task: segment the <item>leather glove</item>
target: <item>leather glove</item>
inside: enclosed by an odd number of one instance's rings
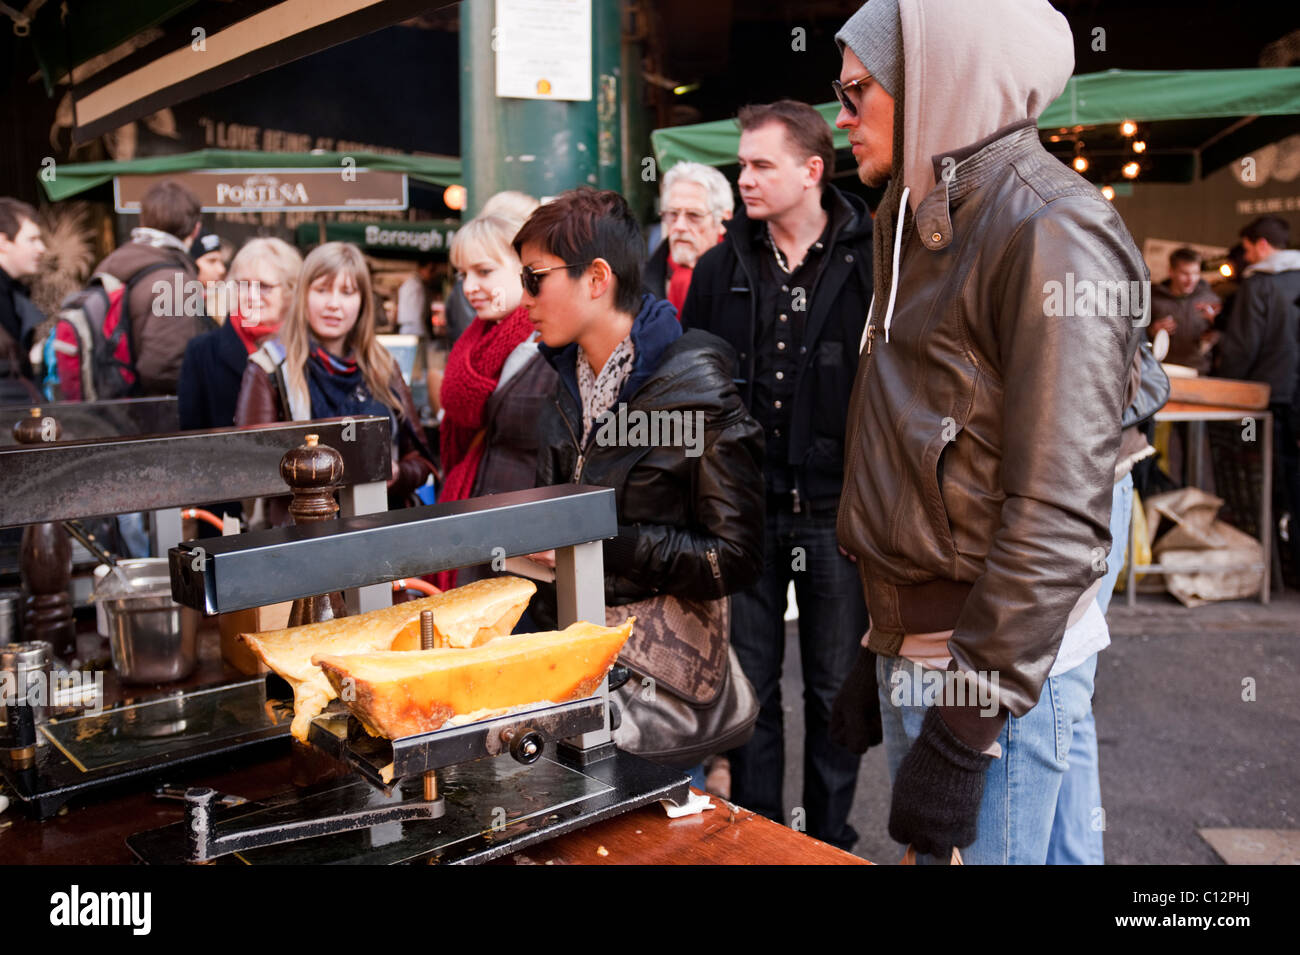
[[[876,655],[863,645],[851,671],[843,683],[831,709],[828,732],[832,741],[852,752],[861,755],[872,746],[880,744],[883,738],[876,672]]]
[[[920,734],[904,758],[895,777],[888,829],[891,837],[900,843],[913,845],[916,850],[947,860],[954,847],[967,847],[976,839],[978,815],[985,785],[985,774],[993,758],[962,741],[942,718],[941,707],[933,706],[926,713]]]

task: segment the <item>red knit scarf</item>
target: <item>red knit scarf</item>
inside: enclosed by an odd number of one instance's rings
[[[250,355],[257,350],[265,339],[278,331],[280,323],[270,324],[246,324],[246,319],[237,312],[228,316],[227,321],[233,323],[232,327]]]
[[[484,449],[485,422],[483,418],[486,403],[498,383],[505,360],[516,347],[529,337],[532,331],[526,310],[521,307],[499,322],[489,322],[476,318],[457,341],[449,356],[443,380],[441,398],[444,415],[440,428],[441,464],[446,476],[438,498],[440,502],[467,499],[472,491]],[[455,571],[439,575],[438,586],[447,589],[454,584]]]

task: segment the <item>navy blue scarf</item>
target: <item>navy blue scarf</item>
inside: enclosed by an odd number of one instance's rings
[[[375,415],[393,417],[391,409],[372,395],[355,360],[348,358],[337,358],[326,351],[324,347],[313,341],[307,365],[307,382],[310,396],[312,417],[316,419],[351,416]]]

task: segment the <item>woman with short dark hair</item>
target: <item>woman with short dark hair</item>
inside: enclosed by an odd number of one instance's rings
[[[541,416],[538,486],[571,482],[615,489],[618,534],[604,542],[605,600],[611,608],[661,596],[703,601],[725,597],[755,582],[763,565],[762,430],[746,411],[733,380],[734,353],[722,339],[700,331],[683,332],[670,303],[641,293],[642,238],[628,205],[617,193],[584,188],[564,194],[535,211],[514,239],[523,267],[523,306],[541,339],[540,351],[554,367],[561,381]],[[548,591],[536,607],[538,622],[550,626],[555,611]],[[534,558],[553,564],[553,551]],[[719,741],[718,751],[736,744]]]

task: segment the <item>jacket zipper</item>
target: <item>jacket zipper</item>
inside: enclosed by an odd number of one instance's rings
[[[581,476],[586,462],[586,452],[595,440],[597,431],[594,427],[585,449],[581,444],[558,398],[554,398],[554,403],[558,409],[569,433],[574,446],[578,453],[570,483],[578,484],[581,480]]]
[[[716,580],[721,581],[722,577],[720,570],[718,557],[715,550],[711,548],[705,553],[709,562],[714,576]]]

